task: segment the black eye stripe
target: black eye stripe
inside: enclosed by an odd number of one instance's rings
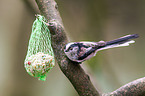
[[[69,47],[65,52],[67,52],[72,48],[79,45],[75,44],[73,44],[70,46]]]
[[[78,46],[79,48],[78,52],[81,48],[81,47],[88,48],[90,47],[82,44],[84,43],[75,43],[69,46],[69,48],[64,52],[69,52],[67,51],[71,50],[71,48]],[[66,48],[66,47],[65,46],[65,48]]]

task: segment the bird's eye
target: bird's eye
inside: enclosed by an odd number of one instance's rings
[[[72,46],[70,49],[71,50],[73,50]]]

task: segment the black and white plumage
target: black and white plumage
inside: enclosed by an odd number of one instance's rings
[[[68,43],[65,47],[64,51],[67,57],[71,60],[77,62],[82,62],[86,60],[91,58],[91,57],[95,56],[98,51],[110,48],[119,47],[125,46],[129,46],[130,43],[134,43],[135,41],[131,39],[134,39],[140,37],[136,34],[131,34],[133,35],[127,35],[117,39],[110,41],[104,42],[106,41],[92,42],[74,42]]]

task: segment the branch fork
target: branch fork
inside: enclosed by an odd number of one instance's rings
[[[53,48],[56,60],[61,70],[64,74],[69,80],[72,84],[80,96],[118,96],[144,96],[145,94],[145,77],[139,79],[127,84],[112,92],[105,94],[100,93],[93,85],[91,82],[89,77],[84,71],[78,63],[70,61],[65,55],[64,51],[64,47],[68,42],[66,35],[66,32],[63,26],[62,21],[62,20],[58,11],[58,7],[56,2],[53,0],[35,0],[40,10],[41,14],[45,16],[49,23],[49,29],[51,33],[52,46]]]

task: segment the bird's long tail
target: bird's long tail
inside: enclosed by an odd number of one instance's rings
[[[114,40],[109,41],[108,40],[104,46],[100,46],[98,47],[98,51],[101,50],[108,49],[109,48],[120,47],[125,46],[129,46],[129,44],[136,42],[133,40],[131,40],[139,37],[138,34],[133,34],[131,35],[127,35]]]

